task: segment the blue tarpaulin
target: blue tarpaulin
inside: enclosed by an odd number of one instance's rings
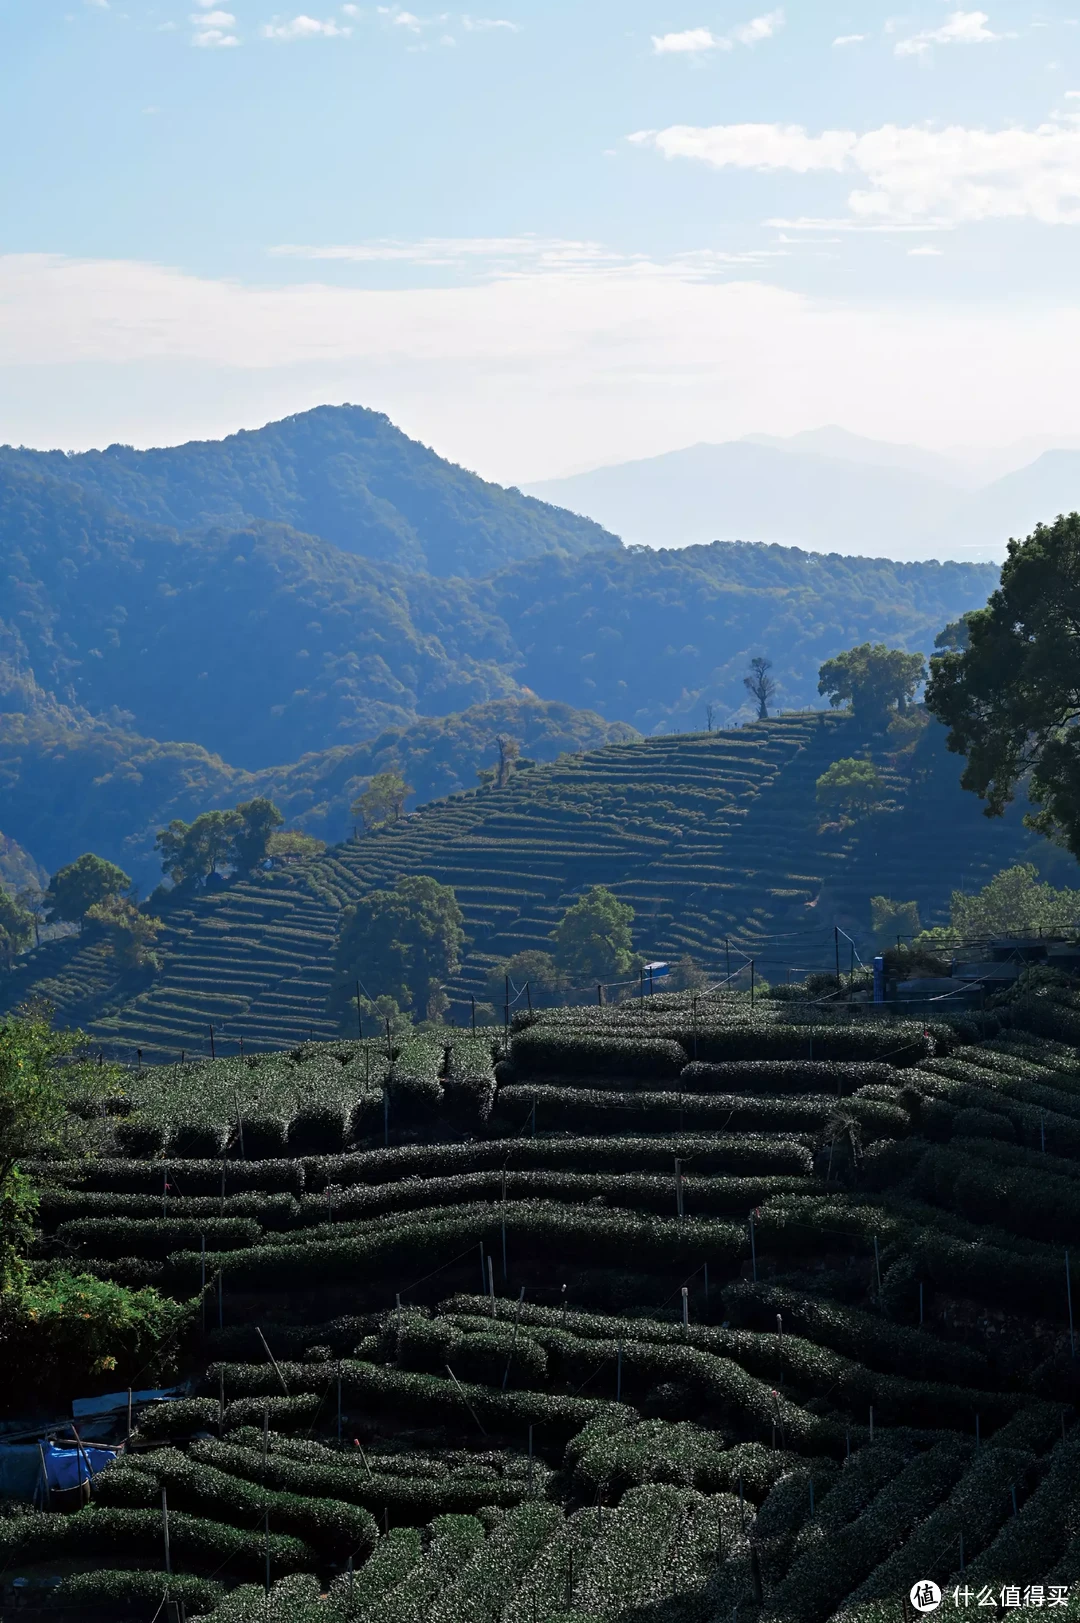
[[[0,1497],[40,1501],[43,1496],[42,1467],[43,1456],[49,1488],[58,1490],[75,1488],[112,1463],[117,1454],[116,1450],[84,1445],[81,1450],[70,1444],[58,1445],[50,1441],[39,1443],[0,1446]]]

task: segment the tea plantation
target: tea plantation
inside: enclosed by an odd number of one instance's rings
[[[71,939],[28,953],[0,983],[0,1013],[35,993],[50,999],[63,1022],[82,1025],[106,1051],[158,1060],[211,1052],[209,1028],[215,1027],[215,1053],[268,1050],[337,1034],[325,1011],[334,942],[343,906],[370,889],[393,884],[403,874],[424,873],[453,886],[466,920],[467,950],[461,972],[449,988],[454,1022],[463,1025],[494,961],[527,948],[550,949],[549,933],[567,905],[592,884],[606,884],[636,909],[635,946],[652,959],[690,953],[712,971],[724,970],[729,939],[736,964],[753,955],[759,975],[775,980],[831,961],[834,919],[866,927],[873,893],[918,902],[924,924],[946,921],[952,888],[977,888],[1031,846],[1018,809],[992,823],[958,786],[956,760],[944,750],[943,730],[932,724],[919,751],[898,763],[888,739],[867,740],[848,716],[815,713],[787,717],[730,732],[657,738],[598,749],[515,774],[504,788],[471,792],[429,805],[396,826],[346,842],[293,870],[237,882],[166,914],[162,971],[154,980],[118,975],[104,945]],[[832,760],[866,750],[878,764],[889,798],[880,813],[845,830],[821,829],[814,784]]]
[[[287,1052],[134,1069],[101,1125],[101,1155],[52,1167],[39,1215],[41,1255],[194,1303],[179,1359],[192,1395],[144,1410],[129,1452],[99,1476],[86,1509],[0,1520],[4,1574],[63,1574],[54,1602],[99,1617],[155,1617],[166,1598],[218,1623],[753,1623],[900,1622],[916,1578],[999,1598],[1006,1584],[1080,1616],[1080,1450],[1068,1252],[1080,1219],[1080,1013],[1046,997],[947,1022],[848,1021],[811,1004],[670,996],[517,1018],[506,1049],[500,1032],[386,1043],[307,1042]],[[465,802],[457,834],[433,817],[369,846],[389,853],[442,829],[447,857],[477,835]],[[748,777],[780,773],[816,736],[776,727]],[[328,888],[365,861],[363,842],[317,870]],[[168,1498],[172,1576],[164,1576],[162,1489]],[[621,836],[644,860],[653,836],[642,826]],[[516,850],[543,853],[535,822]],[[512,796],[486,817],[514,816]]]

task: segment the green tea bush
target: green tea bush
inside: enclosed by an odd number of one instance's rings
[[[380,1538],[373,1553],[361,1571],[340,1575],[330,1584],[329,1599],[330,1606],[342,1614],[348,1623],[364,1618],[375,1604],[401,1584],[423,1560],[423,1549],[420,1530],[416,1527],[392,1527],[388,1534]]]
[[[680,1044],[669,1039],[581,1033],[565,1034],[542,1027],[534,1027],[511,1037],[510,1059],[521,1076],[550,1075],[584,1076],[599,1075],[632,1077],[641,1079],[676,1077],[687,1062],[687,1054]]]
[[[625,1492],[648,1483],[665,1483],[714,1494],[728,1485],[723,1438],[687,1422],[636,1421],[630,1412],[614,1417],[604,1417],[588,1425],[566,1447],[563,1467],[572,1470],[575,1490],[588,1501],[600,1497],[604,1504],[616,1504]]]
[[[225,1125],[190,1121],[175,1124],[168,1133],[166,1143],[167,1154],[172,1157],[203,1160],[220,1158],[226,1144],[227,1130]]]
[[[252,1218],[203,1218],[197,1219],[108,1217],[88,1217],[64,1221],[55,1232],[58,1242],[98,1257],[143,1257],[164,1259],[176,1250],[197,1247],[205,1237],[208,1250],[223,1252],[236,1250],[257,1244],[263,1235],[262,1226]]]
[[[186,1161],[181,1168],[170,1168],[169,1180],[181,1195],[220,1196],[224,1169],[226,1195],[250,1191],[299,1195],[303,1193],[303,1163],[295,1160],[251,1161]],[[29,1171],[47,1173],[50,1180],[90,1191],[161,1194],[164,1170],[162,1161],[132,1160],[100,1158],[86,1162],[56,1162],[40,1168],[31,1165]]]
[[[727,1173],[744,1175],[770,1173],[811,1174],[814,1160],[808,1147],[794,1136],[751,1134],[730,1135],[681,1133],[659,1137],[605,1135],[551,1140],[521,1137],[462,1144],[407,1145],[334,1158],[306,1159],[302,1165],[306,1189],[316,1194],[330,1185],[342,1188],[393,1183],[406,1178],[427,1178],[501,1169],[632,1172],[669,1171],[678,1155],[698,1174]]]
[[[349,1135],[349,1115],[342,1110],[328,1105],[313,1105],[296,1113],[288,1125],[288,1153],[292,1156],[335,1154],[343,1149]]]
[[[191,1575],[169,1575],[151,1570],[118,1570],[114,1569],[73,1573],[63,1577],[52,1593],[54,1602],[60,1609],[107,1612],[118,1617],[133,1613],[145,1618],[166,1598],[173,1602],[182,1602],[189,1617],[211,1613],[226,1592],[223,1583]]]
[[[162,1550],[162,1520],[160,1505],[155,1509],[119,1509],[91,1506],[71,1515],[48,1514],[0,1524],[0,1558],[6,1564],[16,1559],[24,1562],[90,1559],[160,1561]],[[265,1569],[266,1542],[262,1532],[248,1531],[170,1510],[170,1540],[173,1557],[181,1566],[215,1572],[227,1565],[233,1574],[261,1577]],[[271,1571],[281,1574],[313,1565],[315,1554],[302,1540],[272,1532],[268,1541]]]
[[[1077,1507],[1080,1503],[1080,1442],[1071,1436],[1056,1446],[1043,1479],[1022,1505],[1017,1518],[1003,1518],[1000,1530],[983,1552],[971,1562],[964,1581],[973,1585],[1004,1582],[1023,1585],[1045,1581],[1060,1557],[1075,1526]]]
[[[1037,1240],[1068,1239],[1080,1222],[1080,1184],[1032,1167],[1008,1171],[1003,1164],[992,1165],[968,1155],[956,1144],[932,1148],[924,1154],[910,1181],[911,1191],[920,1198],[959,1213],[975,1223],[990,1223]]]
[[[166,1131],[162,1124],[137,1118],[119,1120],[114,1127],[113,1134],[117,1149],[121,1155],[142,1159],[150,1158],[158,1155],[164,1150]]]
[[[757,1061],[692,1062],[681,1072],[679,1082],[689,1091],[762,1094],[807,1093],[840,1097],[851,1095],[858,1089],[877,1084],[889,1086],[896,1081],[894,1069],[888,1064],[853,1061],[805,1060],[755,1060]]]
[[[170,1504],[198,1515],[245,1526],[253,1526],[257,1518],[269,1512],[271,1529],[302,1537],[320,1556],[341,1561],[350,1556],[360,1563],[372,1551],[377,1537],[376,1524],[367,1509],[328,1497],[306,1497],[291,1492],[273,1491],[168,1448],[146,1456],[136,1456],[128,1466],[106,1472],[100,1480],[101,1502],[108,1503],[110,1490],[123,1492],[126,1479],[142,1475],[150,1480],[158,1503],[160,1486],[167,1488]]]
[[[514,1601],[523,1580],[536,1559],[563,1523],[563,1512],[559,1506],[534,1502],[520,1505],[507,1512],[457,1576],[433,1599],[430,1609],[425,1615],[425,1623],[476,1623],[477,1619],[497,1617]]]
[[[502,1387],[504,1374],[508,1384],[516,1388],[541,1386],[547,1380],[547,1359],[542,1346],[525,1331],[517,1332],[506,1322],[492,1321],[481,1329],[479,1319],[464,1332],[453,1322],[442,1319],[427,1319],[413,1312],[401,1316],[396,1335],[396,1360],[400,1368],[442,1375],[449,1363],[459,1378]]]
[[[500,1090],[495,1110],[500,1124],[527,1120],[535,1107],[535,1123],[539,1130],[600,1131],[607,1129],[648,1132],[715,1129],[764,1133],[818,1133],[836,1110],[836,1098],[817,1096],[760,1097],[649,1092],[565,1088],[542,1084],[522,1084]],[[908,1114],[898,1106],[870,1099],[852,1098],[844,1106],[870,1136],[904,1136],[911,1126]]]
[[[779,1620],[799,1619],[799,1623],[823,1623],[878,1565],[903,1545],[910,1532],[951,1489],[967,1465],[970,1447],[947,1439],[916,1458],[886,1484],[864,1512],[854,1520],[832,1530],[829,1536],[795,1559],[784,1578],[768,1595],[762,1616]]]
[[[887,1062],[891,1067],[906,1068],[934,1055],[934,1043],[922,1023],[912,1021],[850,1025],[752,1024],[694,1028],[683,1025],[672,1028],[672,1035],[700,1061],[714,1062],[777,1061]]]
[[[256,1115],[242,1118],[244,1158],[255,1162],[282,1159],[288,1155],[288,1124],[285,1119],[273,1116]],[[234,1155],[239,1155],[239,1134],[236,1134],[230,1145]]]
[[[156,1442],[185,1437],[195,1433],[217,1431],[220,1419],[220,1407],[218,1401],[210,1398],[189,1398],[159,1403],[144,1409],[139,1419],[136,1435],[139,1440]]]

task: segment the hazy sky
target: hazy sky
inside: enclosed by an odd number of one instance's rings
[[[225,432],[330,399],[373,405],[443,452],[495,478],[524,480],[756,430],[782,434],[832,421],[863,433],[930,444],[1080,435],[1080,0],[968,10],[924,0],[907,9],[823,0],[771,10],[690,0],[500,0],[476,13],[351,4],[275,11],[274,0],[0,0],[0,438],[37,445],[151,444]]]

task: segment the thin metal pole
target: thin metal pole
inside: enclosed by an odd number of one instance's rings
[[[681,1290],[682,1306],[682,1315],[684,1331],[688,1329],[689,1322],[688,1309],[688,1288],[684,1285]]]
[[[205,1233],[200,1236],[201,1246],[201,1289],[200,1293],[201,1313],[201,1328],[203,1337],[205,1337],[206,1329],[206,1246]]]
[[[879,1306],[881,1301],[882,1289],[880,1267],[880,1260],[878,1238],[876,1233],[873,1238],[874,1242],[874,1250],[877,1291]]]
[[[838,990],[841,984],[840,964],[839,955],[839,932],[838,928],[834,923],[834,939],[836,979]]]
[[[755,1005],[755,967],[756,961],[751,959],[750,969],[751,971],[751,1012],[753,1013]]]
[[[502,1263],[504,1286],[508,1283],[506,1225],[506,1175],[503,1171],[502,1178],[502,1203],[501,1226],[502,1252]]]
[[[356,999],[358,1026],[358,1032],[359,1040],[363,1041],[361,1001],[360,984],[357,979],[356,986]]]
[[[211,1024],[209,1030],[210,1034],[211,1054],[212,1060],[216,1059],[214,1028]]]
[[[491,1302],[492,1316],[495,1317],[496,1300],[494,1286],[493,1261],[489,1254],[487,1260],[487,1268],[488,1290]]]
[[[218,1277],[218,1308],[219,1330],[223,1328],[223,1270],[219,1270]]]
[[[171,1575],[171,1559],[167,1495],[166,1487],[162,1487],[162,1515],[164,1546],[165,1568],[166,1574]]]
[[[269,1411],[269,1405],[268,1402],[264,1405],[263,1428],[263,1462],[265,1468],[268,1456]]]
[[[621,1337],[618,1342],[617,1363],[617,1382],[616,1401],[621,1401],[622,1370],[623,1354],[623,1342]]]
[[[271,1571],[269,1533],[269,1509],[264,1512],[264,1536],[265,1558],[265,1592],[269,1596],[271,1585]]]
[[[471,1023],[472,1033],[475,1037],[476,1027],[476,1004],[475,995],[470,995],[471,1009]]]
[[[749,1224],[752,1265],[752,1279],[755,1284],[757,1280],[756,1249],[755,1240],[755,1232],[753,1211],[750,1213]]]
[[[1069,1325],[1071,1358],[1075,1359],[1076,1354],[1071,1286],[1071,1279],[1069,1259],[1069,1253],[1066,1249],[1065,1256],[1065,1264]]]

